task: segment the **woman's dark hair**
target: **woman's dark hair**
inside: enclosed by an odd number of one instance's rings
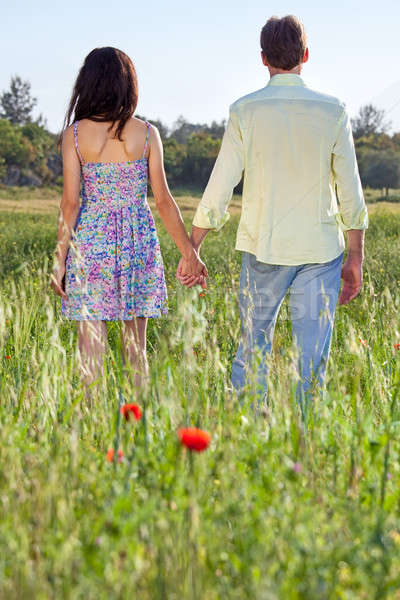
[[[60,138],[61,142],[63,132],[72,122],[86,118],[98,122],[104,122],[113,121],[110,130],[118,120],[115,136],[120,140],[123,129],[126,123],[133,115],[138,101],[138,87],[136,70],[130,58],[121,50],[111,47],[94,48],[87,56],[76,80]]]

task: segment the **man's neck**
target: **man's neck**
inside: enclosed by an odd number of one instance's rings
[[[299,65],[289,71],[271,67],[269,67],[270,77],[271,77],[277,74],[295,74],[300,75],[301,73],[301,66]]]

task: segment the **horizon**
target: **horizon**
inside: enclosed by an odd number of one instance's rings
[[[392,68],[394,56],[398,56],[397,26],[400,16],[400,5],[394,0],[381,0],[379,15],[372,1],[347,5],[344,0],[338,0],[334,6],[322,7],[314,0],[303,3],[286,1],[266,7],[262,1],[255,0],[246,11],[238,1],[222,0],[216,5],[207,0],[200,6],[190,6],[179,0],[172,0],[167,7],[157,0],[148,0],[139,28],[134,26],[141,4],[132,2],[120,4],[125,19],[110,19],[108,4],[101,0],[83,5],[74,0],[67,6],[55,6],[47,0],[40,0],[34,6],[24,0],[16,6],[9,6],[3,20],[3,32],[0,45],[7,62],[3,61],[0,73],[0,91],[8,90],[11,77],[17,75],[31,83],[31,94],[39,100],[33,116],[43,115],[51,132],[56,133],[60,131],[74,82],[84,58],[92,48],[107,45],[119,47],[132,57],[137,70],[139,82],[139,103],[136,112],[152,120],[160,120],[170,129],[181,115],[190,123],[206,124],[227,119],[229,107],[237,98],[266,85],[270,75],[260,59],[259,35],[262,26],[271,15],[297,14],[305,26],[311,58],[303,67],[301,75],[308,86],[338,97],[345,102],[353,118],[361,106],[371,103],[384,110],[388,121],[392,122],[391,134],[400,131],[400,80]]]

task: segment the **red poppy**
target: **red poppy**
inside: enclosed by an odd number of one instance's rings
[[[10,355],[6,355],[5,358],[6,360],[10,360],[11,358],[11,356]]]
[[[211,437],[209,433],[203,430],[193,427],[186,428],[178,430],[178,436],[180,440],[182,445],[186,446],[189,450],[193,450],[197,452],[204,451],[208,446],[211,440]]]
[[[205,295],[205,292],[202,292],[198,295],[201,297],[205,297],[206,293]]]
[[[400,350],[400,343],[396,343],[395,345],[394,343],[394,349],[396,350]]]
[[[114,458],[114,449],[112,448],[110,448],[107,453],[107,461],[109,462],[113,462]],[[120,448],[117,453],[118,458],[117,461],[120,462],[122,461],[123,456],[123,452]]]
[[[138,405],[134,403],[129,403],[131,404],[126,404],[121,407],[121,413],[125,419],[125,420],[129,420],[131,414],[134,414],[133,415],[136,420],[140,420],[142,415],[142,411]]]
[[[363,346],[368,348],[369,346],[368,342],[367,341],[367,340],[360,338],[359,339],[362,346],[363,344]]]

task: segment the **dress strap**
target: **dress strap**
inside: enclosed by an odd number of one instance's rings
[[[147,120],[146,122],[146,129],[147,127],[146,138],[142,158],[145,158],[148,146],[150,129],[150,124]]]
[[[78,155],[79,159],[82,165],[84,162],[78,146],[78,141],[77,137],[78,131],[78,121],[75,121],[73,125],[74,138],[76,151]]]

